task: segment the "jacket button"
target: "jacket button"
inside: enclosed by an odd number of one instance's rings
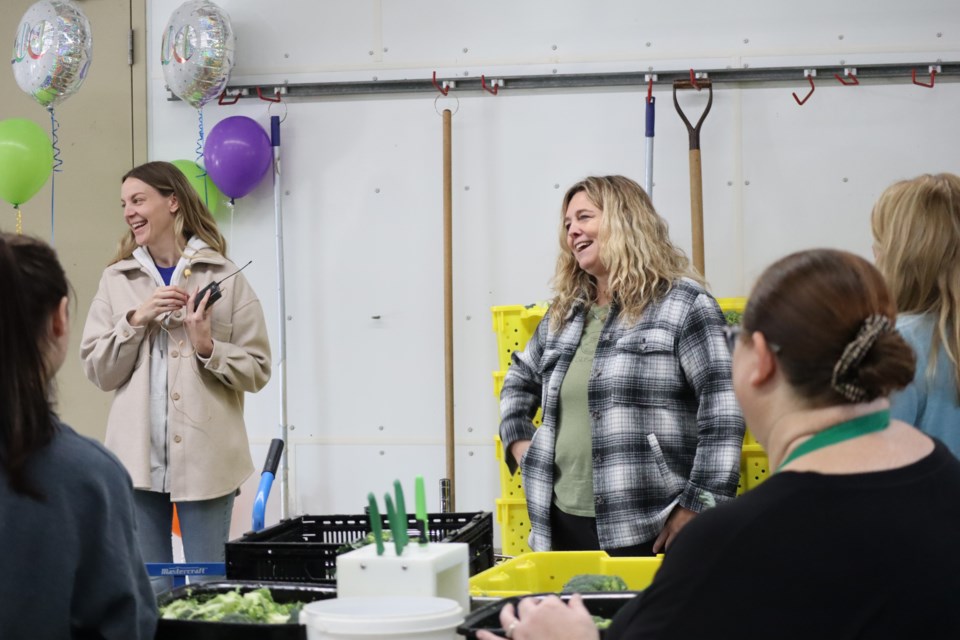
[[[130,333],[129,331],[124,331],[121,335],[125,338],[129,338],[131,334]]]
[[[594,456],[593,460],[595,464],[599,464],[601,461],[601,457],[599,454]]]
[[[177,435],[174,438],[174,442],[176,443],[180,443],[182,440],[181,436]]]
[[[176,392],[175,392],[171,394],[171,398],[176,401],[180,399],[180,394]]]
[[[602,496],[596,496],[595,499],[595,504],[599,505],[603,504],[603,500]]]
[[[175,350],[170,353],[170,357],[173,358],[178,358],[179,356],[179,355],[178,351]]]

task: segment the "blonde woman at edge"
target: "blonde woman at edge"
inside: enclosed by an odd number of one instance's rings
[[[531,526],[530,545],[533,550],[603,550],[612,555],[653,555],[669,548],[678,532],[698,511],[734,497],[737,488],[744,423],[732,392],[730,356],[724,336],[725,321],[718,304],[682,252],[670,240],[666,223],[655,211],[648,196],[636,182],[622,176],[589,177],[570,187],[563,199],[559,223],[560,250],[554,280],[556,298],[523,352],[515,352],[502,388],[500,432],[509,469],[521,468]],[[535,430],[532,420],[542,405],[543,424]]]
[[[80,355],[87,377],[103,391],[114,391],[105,443],[126,466],[134,482],[141,548],[145,562],[172,562],[171,530],[173,507],[176,503],[186,562],[223,562],[235,493],[253,469],[243,415],[244,393],[259,391],[270,378],[270,349],[261,304],[241,272],[222,285],[222,298],[211,304],[209,290],[198,301],[197,294],[205,286],[237,271],[237,266],[226,258],[226,244],[210,213],[184,175],[171,163],[151,162],[132,169],[122,178],[121,197],[124,221],[129,227],[111,264],[104,271],[86,320]],[[155,591],[169,587],[167,578],[154,578]]]
[[[917,367],[914,380],[906,389],[892,397],[892,415],[945,442],[955,456],[960,456],[960,310],[960,176],[942,173],[899,182],[886,189],[874,207],[872,218],[876,263],[885,278],[898,306],[897,328],[916,353]]]

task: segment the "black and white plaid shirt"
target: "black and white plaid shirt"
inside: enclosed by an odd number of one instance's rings
[[[716,300],[693,280],[681,279],[661,299],[650,304],[637,324],[625,326],[614,303],[600,336],[588,385],[588,403],[592,429],[593,479],[598,536],[602,549],[630,546],[653,540],[660,533],[675,504],[698,512],[711,504],[735,497],[745,425],[732,389],[730,354],[722,331],[726,323]],[[516,440],[533,440],[522,460],[522,473],[531,525],[530,548],[539,551],[551,549],[550,509],[553,498],[554,456],[561,384],[581,339],[586,311],[579,307],[559,334],[549,330],[549,310],[523,352],[515,352],[500,397],[501,422],[500,435],[511,472],[518,466],[508,449]],[[543,406],[543,425],[537,430],[531,421],[539,408]]]

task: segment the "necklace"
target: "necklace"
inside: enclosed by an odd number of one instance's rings
[[[851,420],[837,424],[817,433],[794,449],[786,459],[777,468],[778,473],[786,465],[797,458],[822,448],[826,447],[870,433],[880,431],[888,427],[890,422],[890,414],[888,409],[861,416]]]
[[[600,322],[604,322],[609,312],[609,305],[594,305],[590,307],[589,312],[592,318]]]

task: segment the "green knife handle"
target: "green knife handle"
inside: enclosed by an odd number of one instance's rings
[[[407,515],[404,496],[401,484],[399,480],[395,480],[394,485],[396,504],[397,518],[402,525],[401,532],[401,543],[404,548],[409,541],[407,530]]]
[[[416,476],[415,481],[415,508],[416,518],[418,522],[418,528],[420,531],[420,544],[423,545],[427,544],[427,536],[428,532],[425,487],[423,476]]]
[[[385,493],[385,500],[390,528],[392,533],[396,554],[398,557],[402,554],[403,546],[398,531],[406,527],[406,523],[399,523],[398,515],[394,507],[393,500],[389,493]]]
[[[374,494],[372,492],[368,494],[369,514],[371,529],[374,536],[378,556],[384,554],[384,547],[382,531],[382,520],[379,512]]]

